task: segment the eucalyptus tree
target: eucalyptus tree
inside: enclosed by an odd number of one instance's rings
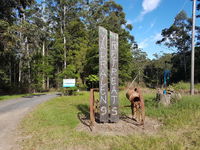
[[[192,22],[190,17],[189,19],[184,11],[182,11],[178,13],[174,20],[174,22],[169,28],[163,29],[161,35],[162,35],[162,39],[158,41],[157,40],[157,44],[161,44],[162,43],[166,46],[171,48],[176,48],[178,53],[180,53],[182,57],[180,59],[180,64],[183,64],[184,77],[186,81],[187,76],[187,68],[188,62],[186,56],[186,52],[190,51],[191,49],[191,26]]]
[[[114,32],[119,34],[119,71],[120,83],[124,83],[124,82],[132,79],[131,75],[132,71],[131,65],[133,57],[132,58],[131,45],[132,45],[134,41],[134,37],[130,35],[130,30],[132,30],[132,25],[128,24],[125,18],[125,14],[121,5],[117,4],[115,1],[95,0],[97,1],[92,1],[87,5],[85,13],[86,14],[83,21],[85,22],[89,35],[89,42],[90,40],[87,56],[87,63],[84,70],[83,79],[91,74],[98,74],[98,26],[101,25],[105,27],[107,29]]]
[[[132,61],[132,67],[130,68],[134,68],[132,70],[132,77],[137,81],[139,82],[137,83],[140,83],[144,81],[144,69],[149,62],[150,61],[147,57],[147,53],[145,52],[140,48],[139,48],[137,44],[135,44],[137,43],[133,44],[132,49],[133,60]],[[137,79],[139,80],[136,80]]]
[[[25,11],[26,7],[31,5],[35,1],[33,0],[19,0],[21,1],[12,0],[6,1],[8,0],[1,0],[0,3],[0,26],[5,30],[1,30],[1,36],[2,40],[0,41],[1,57],[0,59],[4,62],[1,62],[1,67],[3,71],[6,76],[11,76],[9,77],[10,83],[9,81],[9,86],[13,86],[17,84],[17,80],[16,79],[18,75],[17,74],[17,69],[18,59],[20,48],[19,32],[20,28],[16,22],[20,22],[18,16],[21,16]],[[7,60],[8,67],[6,67],[2,64],[6,63],[2,60]]]

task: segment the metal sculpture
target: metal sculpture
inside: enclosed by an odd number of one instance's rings
[[[142,126],[144,124],[145,116],[144,100],[140,89],[138,88],[130,88],[129,90],[128,88],[126,95],[127,99],[131,102],[132,118],[139,122]]]

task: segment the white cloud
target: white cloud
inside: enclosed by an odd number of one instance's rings
[[[148,47],[150,42],[150,38],[145,38],[144,40],[138,43],[138,47],[143,49]]]
[[[150,28],[153,28],[155,24],[154,22],[150,24]]]
[[[129,19],[127,20],[127,24],[133,24],[133,21]]]
[[[143,7],[143,11],[141,13],[142,15],[146,15],[145,14],[150,12],[157,8],[161,0],[143,0],[142,7]]]
[[[161,33],[157,33],[153,35],[151,35],[151,36],[146,38],[142,41],[138,43],[139,48],[142,48],[143,49],[148,47],[151,46],[151,45],[156,43],[156,41],[160,40],[162,37]]]
[[[158,33],[153,36],[153,41],[155,41],[155,42],[162,39],[162,37],[161,33]]]
[[[142,5],[143,9],[138,17],[136,18],[135,22],[142,21],[144,16],[145,15],[150,12],[156,9],[159,5],[161,1],[162,0],[143,0],[143,1]]]

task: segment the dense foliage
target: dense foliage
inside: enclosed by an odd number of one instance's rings
[[[51,88],[57,88],[61,87],[63,77],[64,78],[76,78],[79,87],[94,86],[92,77],[98,77],[98,26],[101,25],[108,29],[119,34],[119,54],[120,82],[121,84],[132,79],[131,75],[133,70],[129,69],[133,60],[131,47],[134,42],[134,37],[129,34],[133,27],[127,23],[123,9],[119,4],[111,0],[98,0],[94,1],[78,0],[71,0],[67,1],[61,0],[44,0],[39,3],[32,0],[19,1],[11,0],[9,1],[1,1],[0,24],[0,65],[0,85],[1,85],[0,89],[16,91],[28,91],[43,90]]]
[[[156,43],[172,48],[178,49],[174,54],[165,54],[161,55],[155,54],[155,59],[149,60],[146,53],[139,48],[130,32],[133,28],[132,25],[128,24],[125,18],[125,14],[122,7],[113,0],[97,0],[93,1],[85,0],[44,0],[40,1],[28,0],[0,0],[0,91],[21,92],[29,92],[47,90],[51,88],[61,88],[63,78],[76,78],[78,87],[83,88],[98,87],[98,26],[102,26],[109,30],[119,34],[119,81],[120,85],[124,85],[129,82],[135,79],[139,84],[146,85],[150,87],[158,86],[163,83],[163,71],[167,69],[172,71],[171,82],[177,82],[181,80],[185,81],[189,81],[190,77],[190,66],[191,18],[188,18],[185,12],[181,11],[175,18],[174,22],[169,28],[163,29],[162,34],[163,38]],[[196,59],[195,80],[199,83],[199,72],[200,61]],[[200,40],[200,30],[197,26],[197,39]],[[196,57],[200,52],[199,46],[196,49]],[[196,9],[199,10],[199,4]]]

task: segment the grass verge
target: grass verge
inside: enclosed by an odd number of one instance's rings
[[[15,95],[6,95],[0,96],[0,101],[5,100],[18,98],[28,95],[26,94],[17,94]]]
[[[22,97],[31,96],[43,94],[52,93],[50,92],[44,92],[42,93],[34,93],[26,94],[22,94],[8,95],[4,95],[0,96],[0,101],[5,100],[14,99]]]
[[[158,119],[163,122],[163,126],[157,135],[141,135],[119,136],[113,136],[93,135],[83,132],[78,132],[74,129],[79,123],[77,115],[80,112],[88,115],[89,92],[83,92],[82,95],[76,96],[67,96],[59,97],[40,105],[22,121],[21,126],[22,135],[25,137],[21,143],[22,149],[30,149],[45,150],[56,149],[60,150],[64,149],[92,150],[142,150],[155,150],[159,149],[166,150],[184,150],[186,149],[199,150],[200,144],[200,96],[185,96],[182,100],[175,104],[174,104],[167,108],[157,105],[154,100],[155,94],[144,94],[146,109],[146,115]],[[120,105],[129,105],[128,100],[124,97],[124,92],[120,92]],[[120,110],[127,114],[131,113],[129,108],[124,108]]]

